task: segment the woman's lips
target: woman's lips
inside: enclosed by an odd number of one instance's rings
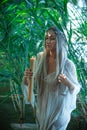
[[[46,46],[47,48],[51,48],[51,45],[50,44],[46,44]]]

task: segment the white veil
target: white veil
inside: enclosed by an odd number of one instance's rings
[[[68,49],[67,42],[64,32],[63,32],[56,27],[52,27],[50,28],[46,31],[53,30],[55,32],[56,36],[56,44],[57,42],[56,47],[56,77],[61,73],[63,73],[63,70],[66,58],[67,58],[67,51]],[[37,72],[35,72],[35,76],[36,78],[38,74],[38,77],[40,75],[41,77],[42,73],[45,77],[46,73],[46,70],[47,72],[46,67],[46,49],[44,49],[44,52],[39,53],[37,56],[37,61],[36,68],[38,69],[34,70]]]
[[[63,70],[66,58],[67,58],[67,53],[68,49],[67,42],[64,32],[60,30],[56,27],[52,27],[48,30],[52,30],[51,29],[55,32],[56,36],[56,44],[57,42],[56,47],[56,76],[57,76],[61,73],[63,73]]]

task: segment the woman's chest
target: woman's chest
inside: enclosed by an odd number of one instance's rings
[[[53,60],[49,60],[47,63],[47,72],[48,74],[52,73],[56,71],[56,63],[55,59],[51,59]]]

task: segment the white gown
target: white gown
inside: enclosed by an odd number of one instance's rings
[[[71,114],[71,113],[76,107],[76,102],[77,94],[79,93],[80,89],[81,88],[79,83],[78,82],[77,77],[76,70],[75,66],[72,61],[67,58],[65,62],[64,69],[63,68],[63,73],[67,76],[74,86],[74,89],[72,90],[69,89],[68,86],[66,86],[62,84],[58,85],[56,78],[56,72],[54,72],[50,74],[47,75],[46,71],[43,79],[38,80],[39,82],[36,81],[32,83],[34,84],[32,85],[37,84],[37,94],[38,92],[37,101],[37,107],[36,114],[38,121],[38,130],[66,130],[68,124],[70,120]],[[34,92],[32,95],[32,103],[34,106]],[[38,69],[36,67],[38,66],[39,60],[34,69],[34,70]],[[26,101],[26,97],[25,95],[25,99]],[[24,86],[23,88],[25,88]]]
[[[58,85],[55,75],[56,75],[56,72],[54,72],[50,74],[46,75],[42,81],[40,79],[40,85],[39,83],[38,87],[37,110],[37,117],[39,124],[39,130],[66,130],[66,128],[70,120],[71,113],[76,107],[76,99],[77,95],[80,90],[80,86],[77,79],[76,71],[75,66],[71,60],[67,59],[65,63],[64,69],[63,73],[68,77],[74,86],[74,90],[71,90],[67,87],[69,86],[65,86],[62,84]]]

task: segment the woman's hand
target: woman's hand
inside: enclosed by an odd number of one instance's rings
[[[66,75],[62,74],[61,73],[58,77],[58,83],[64,83],[62,84],[67,85],[67,79]]]
[[[60,74],[58,77],[58,83],[60,83],[64,84],[64,85],[69,87],[69,89],[73,90],[74,88],[74,86],[73,85],[65,74]]]
[[[25,85],[28,85],[29,79],[32,78],[33,73],[30,69],[26,69],[24,73],[24,76],[23,81]]]

